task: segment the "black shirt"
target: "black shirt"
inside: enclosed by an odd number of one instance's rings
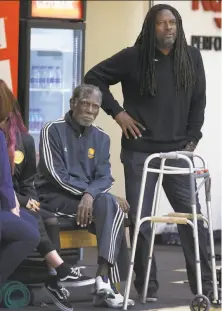
[[[140,46],[134,46],[124,49],[110,58],[105,60],[94,67],[87,73],[84,79],[85,83],[92,84],[98,86],[102,92],[103,96],[102,107],[106,113],[110,115],[114,118],[117,114],[125,109],[133,118],[141,123],[146,129],[142,134],[142,138],[135,139],[133,138],[127,140],[123,134],[122,141],[122,147],[134,151],[152,153],[153,152],[164,152],[182,149],[187,143],[192,141],[197,144],[202,136],[201,130],[204,120],[204,113],[206,102],[206,89],[205,74],[201,55],[198,49],[188,46],[196,75],[196,82],[195,86],[191,86],[185,91],[182,87],[177,95],[173,69],[173,51],[168,55],[162,54],[158,49],[154,60],[156,67],[156,75],[157,91],[156,96],[147,95],[142,96],[140,93],[140,86],[138,77],[139,65],[139,58]],[[122,108],[109,91],[109,87],[118,83],[121,82],[124,101]]]

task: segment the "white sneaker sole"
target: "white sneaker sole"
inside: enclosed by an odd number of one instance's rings
[[[64,280],[63,282],[62,280],[58,281],[58,285],[66,287],[79,287],[91,285],[95,284],[95,279],[93,278],[91,279],[86,280],[82,281],[78,281],[72,280],[71,279],[68,281]]]
[[[95,289],[92,290],[92,295],[104,300],[104,299],[109,298],[115,298],[113,291],[113,290],[108,289],[104,288],[105,289],[101,289],[98,291]]]
[[[103,297],[94,296],[93,299],[93,306],[98,307],[106,307],[114,309],[122,309],[123,307],[123,302],[118,304],[112,304],[112,302],[108,299]],[[135,306],[135,302],[131,300],[127,302],[129,303],[128,304],[127,308],[133,308]],[[112,299],[112,298],[110,299],[111,301]]]
[[[118,304],[119,305],[115,305],[110,302],[106,301],[105,302],[108,308],[117,309],[122,309],[123,307],[123,302]],[[129,302],[128,300],[128,303],[127,308],[129,309],[134,307],[135,306],[135,302]]]
[[[146,300],[146,302],[157,302],[157,298],[149,298],[149,296]]]
[[[154,303],[157,302],[157,298],[155,298],[147,297],[146,300],[146,302],[150,302]],[[140,301],[142,298],[139,294]]]

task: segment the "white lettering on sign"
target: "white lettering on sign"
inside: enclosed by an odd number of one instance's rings
[[[5,22],[4,18],[0,18],[0,49],[4,49],[7,48],[6,36],[5,27]]]
[[[73,9],[73,1],[36,1],[36,7],[40,9],[46,9],[50,8],[51,9]]]

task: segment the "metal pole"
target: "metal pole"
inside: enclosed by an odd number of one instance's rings
[[[147,1],[149,2],[149,10],[153,5],[154,7],[154,1],[152,0]]]

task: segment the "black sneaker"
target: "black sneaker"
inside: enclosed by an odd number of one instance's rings
[[[158,296],[156,291],[152,291],[148,290],[147,295],[146,302],[153,302],[153,303],[157,302]],[[140,293],[138,293],[139,297],[142,298],[142,294]]]
[[[85,267],[74,267],[70,269],[70,273],[66,276],[62,278],[60,278],[58,284],[62,286],[73,287],[79,287],[83,286],[92,285],[95,283],[95,278],[89,277],[84,275],[81,269],[85,269]]]
[[[157,289],[153,282],[151,281],[149,285],[147,295],[146,302],[157,302],[158,295],[157,294]],[[136,286],[135,282],[134,281],[134,285],[137,291],[140,298],[142,297],[142,293],[143,289],[141,286]]]
[[[212,291],[209,291],[206,296],[207,296],[210,302],[212,307],[215,307],[215,309],[217,308],[221,308],[222,306],[222,292],[221,288],[218,288],[218,299],[216,300],[214,299],[213,288]]]
[[[148,291],[146,301],[149,302],[157,302],[158,294],[157,296],[157,291],[149,290],[148,288]]]
[[[66,288],[55,285],[45,284],[44,288],[43,289],[46,294],[51,298],[53,302],[60,310],[65,311],[72,311],[74,310],[71,304],[68,300],[68,298],[70,294],[68,290]]]

